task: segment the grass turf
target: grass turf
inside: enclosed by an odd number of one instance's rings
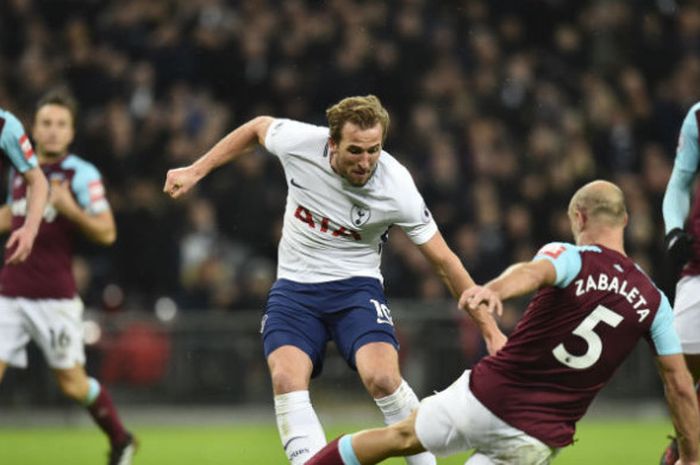
[[[219,427],[146,427],[134,428],[142,443],[134,465],[283,465],[287,464],[274,426]],[[665,436],[671,431],[670,421],[663,419],[633,421],[607,421],[585,420],[579,425],[576,444],[562,451],[554,461],[554,465],[576,465],[583,464],[612,465],[620,463],[655,464],[668,441]],[[0,465],[88,465],[106,463],[107,442],[95,428],[43,428],[11,429],[0,429]],[[331,427],[326,431],[330,439],[343,432],[357,430],[358,425],[344,427]],[[462,455],[438,460],[439,465],[462,465],[467,455]],[[392,465],[404,464],[404,460],[392,459],[384,463]]]

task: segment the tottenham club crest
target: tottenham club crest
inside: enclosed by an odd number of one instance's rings
[[[353,205],[351,212],[351,220],[353,227],[360,227],[367,223],[370,218],[371,214],[369,209],[357,205]]]

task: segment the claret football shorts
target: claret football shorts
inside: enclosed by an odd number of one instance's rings
[[[674,325],[680,339],[682,347],[684,353],[693,354],[700,354],[700,276],[685,276],[678,283],[676,289],[676,295],[674,305]]]
[[[82,315],[84,307],[81,299],[38,299],[12,298],[0,296],[0,359],[10,365],[22,368],[27,366],[26,344],[32,339],[42,351],[49,366],[56,369],[66,369],[85,364]]]
[[[266,309],[262,319],[261,329],[266,357],[276,349],[285,345],[292,345],[304,351],[313,362],[312,376],[317,376],[322,370],[327,341],[333,340],[341,354],[351,368],[355,370],[355,352],[364,345],[373,342],[385,342],[399,348],[390,311],[387,305],[381,283],[376,278],[355,277],[346,279],[322,283],[299,283],[284,279],[278,279],[269,292]]]
[[[475,449],[477,453],[487,457],[493,465],[548,465],[557,452],[539,440],[509,425],[496,416],[481,403],[471,392],[469,388],[470,371],[465,371],[461,377],[446,389],[421,401],[416,418],[415,429],[419,442],[429,451],[437,456],[446,456]]]

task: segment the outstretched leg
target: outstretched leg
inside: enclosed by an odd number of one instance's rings
[[[309,461],[305,465],[370,465],[378,463],[387,458],[391,457],[415,455],[425,451],[415,435],[415,412],[407,419],[383,428],[366,430],[350,435],[345,435],[331,442]]]

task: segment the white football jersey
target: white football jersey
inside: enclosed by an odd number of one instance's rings
[[[387,152],[382,151],[375,172],[364,186],[355,187],[334,172],[330,165],[330,157],[328,145],[329,129],[286,119],[276,119],[269,128],[265,140],[265,148],[281,160],[288,186],[288,192],[281,240],[278,251],[278,277],[305,283],[318,283],[358,276],[373,277],[383,281],[380,270],[381,252],[390,226],[397,225],[403,229],[415,244],[420,245],[432,238],[437,231],[437,226],[418,191],[408,170]]]

